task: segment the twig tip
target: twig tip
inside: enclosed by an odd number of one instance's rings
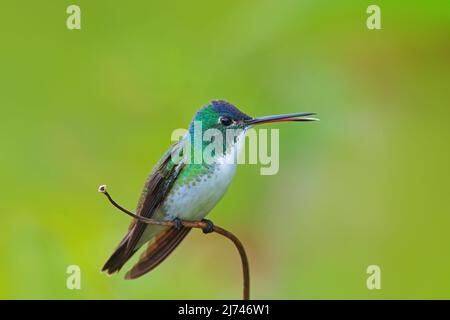
[[[106,185],[100,185],[98,189],[98,192],[103,193],[104,193],[108,190],[107,189]]]

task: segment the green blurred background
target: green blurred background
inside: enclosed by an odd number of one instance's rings
[[[168,260],[151,273],[135,281],[122,280],[130,262],[118,276],[108,278],[99,270],[127,229],[129,220],[97,193],[98,185],[106,183],[117,201],[133,210],[147,174],[169,145],[173,129],[187,126],[194,112],[210,99],[225,98],[251,115],[312,111],[319,113],[321,123],[272,125],[265,128],[280,128],[280,172],[273,176],[261,176],[257,165],[241,165],[229,192],[208,217],[239,236],[248,250],[252,275],[252,297],[273,299],[396,298],[450,298],[449,116],[450,86],[450,2],[440,1],[277,1],[271,0],[233,1],[52,1],[2,1],[0,17],[0,105],[1,109],[0,198],[0,298],[65,299],[86,299],[241,298],[241,270],[238,256],[230,242],[218,236],[192,232]],[[382,31],[366,29],[367,5],[379,4],[382,11]],[[81,6],[82,30],[66,29],[66,7],[72,3]],[[366,267],[372,264],[381,266],[381,290],[366,289]],[[66,268],[73,263],[81,267],[81,290],[66,289]]]

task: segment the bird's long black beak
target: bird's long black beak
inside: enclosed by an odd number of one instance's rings
[[[309,116],[315,115],[315,113],[295,113],[293,114],[276,115],[252,118],[248,120],[243,121],[249,125],[260,124],[276,122],[288,122],[315,121],[319,121],[319,119],[315,118],[310,118]]]

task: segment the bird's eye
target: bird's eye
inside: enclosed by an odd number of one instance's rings
[[[232,120],[230,118],[223,116],[222,115],[219,119],[220,123],[225,126],[228,126],[232,124]]]

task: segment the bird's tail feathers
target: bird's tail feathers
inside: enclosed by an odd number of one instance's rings
[[[133,255],[137,250],[127,250],[128,246],[128,242],[130,233],[129,232],[119,244],[113,253],[102,268],[102,272],[104,272],[108,275],[112,275],[120,271],[122,267]]]

